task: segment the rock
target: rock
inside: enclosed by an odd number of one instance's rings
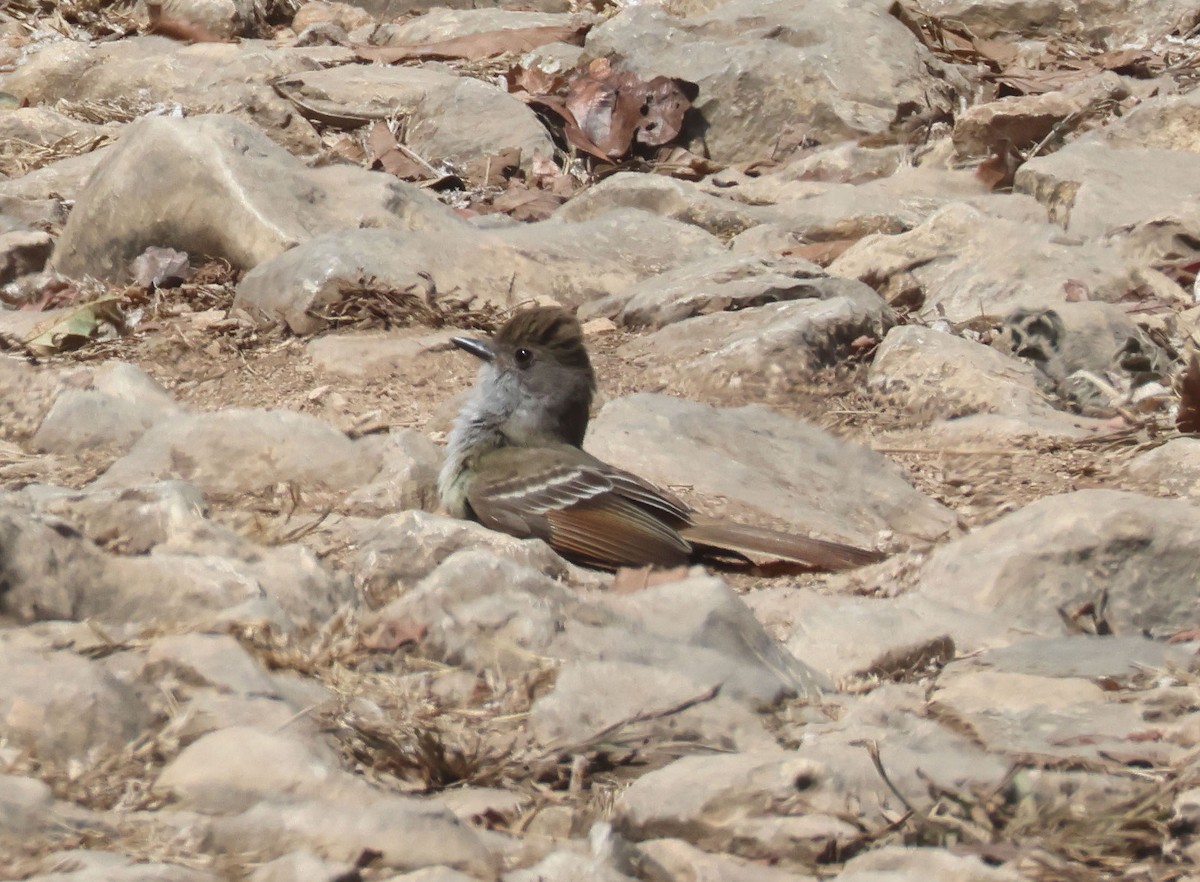
[[[180,481],[164,481],[146,485],[107,488],[91,485],[78,491],[35,485],[24,488],[22,492],[33,511],[63,521],[96,544],[128,554],[145,554],[160,544],[178,542],[202,528],[207,508],[202,495],[194,486]]]
[[[949,204],[965,203],[991,214],[994,206],[1006,204],[1006,200],[990,194],[975,175],[966,172],[924,167],[903,167],[891,175],[856,184],[834,183],[822,185],[820,193],[808,192],[814,186],[810,181],[789,182],[783,172],[748,179],[736,187],[727,188],[729,197],[769,204],[756,210],[768,220],[776,234],[784,233],[792,238],[794,247],[805,243],[857,239],[875,233],[893,235],[912,229]],[[730,246],[736,251],[753,251],[763,227],[750,230],[734,238]]]
[[[166,636],[156,639],[147,651],[140,677],[148,683],[171,676],[192,687],[214,688],[223,693],[241,696],[255,696],[278,697],[274,683],[265,670],[233,637],[227,635],[194,633]]]
[[[365,850],[380,852],[375,867],[402,870],[443,865],[481,878],[496,878],[498,863],[477,832],[459,822],[435,802],[396,796],[380,796],[362,802],[328,802],[316,800],[283,806],[262,803],[236,816],[215,820],[212,830],[214,848],[267,860],[304,848],[325,859],[354,863]]]
[[[1163,94],[1145,98],[1127,113],[1107,121],[1105,125],[1084,136],[1088,140],[1098,141],[1115,148],[1188,151],[1193,153],[1200,152],[1200,140],[1196,137],[1197,126],[1200,122],[1200,89],[1193,88],[1178,94]]]
[[[1086,79],[1072,87],[1040,94],[1014,95],[970,107],[955,119],[952,138],[958,156],[980,158],[995,154],[1005,145],[1023,152],[1035,147],[1066,119],[1077,115],[1081,117],[1098,110],[1101,103],[1118,101],[1128,97],[1130,91],[1117,74],[1106,71],[1098,77]]]
[[[1057,633],[1062,626],[1058,609],[1074,610],[1080,603],[1096,601],[1101,591],[1107,594],[1107,607],[1101,612],[1116,633],[1141,632],[1165,634],[1194,625],[1200,613],[1194,587],[1198,566],[1190,544],[1200,540],[1200,513],[1188,503],[1111,490],[1085,490],[1038,500],[934,551],[921,572],[919,590],[924,595],[969,610],[997,612],[1040,633]]]
[[[868,236],[853,245],[828,267],[829,274],[869,281],[891,305],[904,305],[957,322],[972,319],[982,314],[1002,315],[1018,307],[1053,308],[1067,301],[1068,285],[1083,285],[1092,300],[1116,301],[1142,282],[1141,271],[1105,246],[1068,240],[1057,227],[992,218],[966,205],[950,205],[917,228],[895,236]]]
[[[521,540],[486,528],[476,523],[415,511],[409,511],[382,518],[354,536],[352,540],[357,549],[351,568],[356,586],[369,605],[377,609],[410,590],[452,555],[461,550],[477,549],[482,553],[501,556],[553,579],[585,578],[582,571],[570,565],[539,540]]]
[[[545,654],[556,632],[562,628],[565,611],[573,605],[572,596],[567,587],[529,567],[481,548],[469,548],[450,554],[425,579],[381,609],[374,619],[377,629],[397,627],[421,636],[422,645],[434,656],[447,663],[481,671],[493,666],[509,671],[527,669],[532,659],[531,652]]]
[[[888,529],[912,538],[933,539],[955,528],[954,514],[911,488],[895,465],[869,450],[839,440],[806,423],[754,406],[724,409],[643,393],[609,401],[592,423],[584,448],[605,461],[615,463],[661,486],[689,486],[708,514],[727,517],[730,503],[783,522],[796,531],[873,545],[878,531]],[[727,502],[718,508],[718,497]]]
[[[293,545],[268,550],[242,540],[218,542],[218,548],[205,548],[203,543],[176,542],[181,548],[161,544],[153,555],[134,557],[108,556],[61,524],[57,530],[12,507],[0,507],[0,611],[22,622],[88,619],[132,629],[153,624],[215,625],[241,621],[268,621],[286,631],[291,625],[328,617],[335,609],[349,601],[349,579],[329,574],[309,551]],[[247,559],[233,560],[229,555],[239,553]]]
[[[702,677],[718,671],[723,694],[744,699],[754,704],[770,705],[789,694],[813,701],[828,684],[825,679],[786,651],[768,635],[743,600],[718,577],[694,574],[690,578],[659,585],[628,595],[605,595],[602,605],[652,636],[646,648],[634,652],[638,662],[654,661],[656,650],[668,642],[716,653],[721,658],[710,661],[699,653],[691,663],[673,665],[690,676]],[[576,639],[569,625],[563,639],[575,645],[577,655],[565,657],[616,657],[615,646],[606,649],[604,637],[588,626],[578,630],[583,639]],[[654,662],[664,668],[673,666],[665,660]]]
[[[931,601],[919,595],[906,595],[896,598],[829,596],[808,590],[787,595],[787,611],[795,627],[786,645],[794,655],[839,683],[851,678],[908,679],[961,654],[967,654],[1016,639],[1021,631],[1007,626],[999,617],[969,613],[949,605]]]
[[[707,149],[714,160],[729,163],[791,154],[806,141],[825,143],[886,130],[904,105],[917,114],[953,101],[956,88],[948,83],[949,76],[893,17],[834,3],[799,10],[784,1],[732,0],[714,8],[699,4],[675,9],[675,15],[655,6],[630,6],[589,32],[585,46],[591,56],[603,55],[646,78],[662,74],[698,83],[699,96],[693,108],[704,121],[703,146],[692,145],[696,153]],[[861,49],[866,44],[875,48],[865,57]]]
[[[127,451],[151,427],[167,418],[179,414],[181,409],[168,392],[139,368],[122,362],[107,362],[95,369],[77,371],[64,378],[65,388],[56,398],[31,441],[33,449],[67,455],[102,450],[118,455]]]
[[[996,413],[1014,416],[1047,416],[1055,412],[1038,384],[1038,373],[1032,366],[981,344],[927,327],[907,325],[891,329],[876,352],[869,374],[870,385],[917,415],[933,418],[949,418],[974,413]]]
[[[626,327],[658,329],[684,319],[726,311],[734,311],[776,302],[807,298],[822,299],[850,293],[856,286],[844,286],[841,280],[830,279],[818,266],[802,259],[722,254],[658,274],[632,286],[618,295],[588,304],[581,310],[581,317],[600,315],[613,317]]]
[[[1060,678],[1080,678],[1114,684],[1127,689],[1151,682],[1162,672],[1185,672],[1198,666],[1195,654],[1184,649],[1140,636],[1109,636],[1102,638],[1076,634],[1071,636],[1048,638],[1030,638],[983,651],[968,660],[964,667],[1036,676]]]
[[[5,284],[25,275],[39,272],[45,267],[53,248],[53,239],[47,232],[12,230],[0,233],[0,284]]]
[[[1143,481],[1147,481],[1165,493],[1193,498],[1200,495],[1200,439],[1183,437],[1173,439],[1160,446],[1140,454],[1130,461],[1127,470],[1129,475]]]
[[[527,104],[490,83],[434,67],[416,67],[344,65],[339,67],[299,73],[276,82],[279,89],[300,105],[325,116],[344,116],[364,120],[388,119],[401,114],[406,120],[403,142],[425,160],[436,165],[446,161],[461,169],[472,161],[515,147],[521,151],[522,165],[528,171],[535,155],[551,158],[555,150],[550,135]]]
[[[239,286],[235,305],[261,316],[285,320],[295,333],[311,333],[325,326],[318,314],[369,275],[378,287],[393,290],[435,291],[462,302],[508,306],[545,295],[568,307],[618,292],[656,273],[721,252],[719,240],[696,228],[634,210],[620,210],[588,222],[569,224],[552,220],[484,231],[467,228],[457,232],[403,234],[382,230],[358,230],[322,236],[293,249],[247,274]]]
[[[441,453],[424,434],[413,429],[394,430],[385,436],[372,435],[359,442],[359,447],[376,448],[372,453],[362,452],[365,459],[382,463],[379,471],[371,481],[350,493],[345,500],[345,507],[352,514],[381,517],[399,510],[415,509],[434,510],[438,505],[437,480],[442,458]]]
[[[533,866],[504,874],[502,882],[634,882],[634,877],[623,874],[609,864],[604,855],[583,855],[572,851],[560,850],[550,854]]]
[[[637,844],[638,863],[650,882],[667,882],[671,880],[684,880],[714,882],[814,882],[815,877],[806,875],[802,876],[760,863],[748,861],[724,854],[713,854],[699,849],[680,839],[653,839]]]
[[[719,694],[721,679],[716,676],[701,677],[624,661],[592,661],[567,664],[560,672],[552,692],[535,701],[530,714],[531,730],[537,742],[549,749],[569,749],[575,752],[595,739],[647,744],[669,741],[723,751],[761,749],[774,746],[774,741],[756,715],[732,698]]]
[[[373,627],[378,634],[392,628],[416,635],[424,650],[443,662],[476,671],[501,670],[513,674],[526,671],[543,659],[583,662],[623,662],[658,670],[673,691],[701,698],[715,684],[723,694],[755,708],[774,704],[786,697],[817,698],[822,679],[771,640],[742,601],[718,578],[700,577],[644,590],[633,596],[582,602],[565,586],[532,569],[483,550],[469,549],[451,555],[414,588],[389,604],[374,617]],[[599,714],[612,715],[595,694],[581,696],[585,703],[561,710],[573,699],[566,693],[545,712],[547,738],[566,731],[583,732]],[[606,669],[588,667],[576,675],[584,679]],[[622,676],[636,674],[631,668],[614,668]],[[662,703],[649,696],[656,710],[664,710]]]
[[[121,128],[114,125],[95,125],[63,114],[49,107],[28,106],[16,108],[0,113],[0,143],[13,150],[19,145],[25,148],[33,147],[52,148],[63,153],[84,153],[116,138]]]
[[[972,735],[988,752],[1015,757],[1033,755],[1064,758],[1077,762],[1098,761],[1105,757],[1172,762],[1186,752],[1180,746],[1163,742],[1143,743],[1148,726],[1139,703],[1120,700],[1090,679],[971,670],[969,665],[954,663],[944,671],[930,699],[930,710],[946,723]]]
[[[156,793],[170,798],[183,808],[216,815],[236,815],[265,800],[275,804],[304,802],[318,797],[333,801],[364,802],[372,795],[364,782],[340,770],[331,751],[316,743],[301,740],[290,734],[271,733],[243,727],[232,727],[207,734],[187,747],[164,767],[154,784]]]
[[[1046,207],[1051,219],[1070,232],[1084,237],[1096,237],[1122,225],[1139,223],[1192,204],[1200,191],[1195,179],[1200,172],[1200,155],[1186,151],[1143,149],[1116,149],[1101,143],[1077,141],[1054,153],[1026,161],[1016,172],[1013,190],[1033,196]]]
[[[110,852],[92,852],[75,850],[55,853],[46,858],[46,866],[56,871],[48,874],[26,877],[37,882],[221,882],[220,877],[180,865],[160,862],[136,861],[132,858]]]
[[[58,160],[17,178],[0,179],[0,202],[4,207],[4,212],[21,218],[27,223],[42,221],[62,222],[68,216],[64,201],[76,199],[94,171],[101,163],[111,148],[103,147],[88,153]]]
[[[259,866],[248,878],[248,882],[313,882],[313,880],[334,880],[354,871],[353,863],[330,861],[321,858],[307,851],[296,851],[267,862]],[[309,2],[306,6],[317,5]]]
[[[54,268],[69,276],[91,275],[117,282],[129,278],[129,262],[149,246],[166,246],[197,254],[224,258],[237,268],[251,268],[324,231],[368,224],[393,229],[448,229],[461,224],[450,211],[416,188],[395,178],[345,166],[309,169],[256,129],[229,116],[208,115],[188,119],[146,118],[130,126],[118,145],[106,154],[72,211],[53,257]]]
[[[541,0],[522,9],[475,7],[462,7],[455,3],[439,3],[435,6],[432,0],[425,4],[433,7],[422,14],[379,27],[373,35],[373,44],[399,46],[435,42],[487,32],[511,29],[557,26],[588,21],[590,17],[584,14],[562,15],[568,8],[558,0]],[[367,8],[380,0],[359,0],[359,4]],[[400,0],[410,6],[418,5],[409,0]],[[388,18],[397,18],[393,12]],[[561,9],[551,8],[561,4]]]
[[[894,320],[894,314],[871,289],[850,279],[821,278],[794,285],[780,294],[801,298],[730,312],[720,312],[672,324],[652,334],[636,338],[621,347],[618,353],[649,375],[682,388],[734,388],[793,381],[811,376],[817,368],[842,364],[852,352],[851,344],[863,337],[879,339]]]
[[[300,153],[312,153],[321,147],[315,131],[269,84],[275,78],[350,58],[349,50],[339,48],[320,51],[309,48],[291,49],[253,40],[231,43],[204,42],[183,46],[167,37],[145,36],[92,44],[72,41],[47,42],[10,73],[0,74],[0,88],[36,105],[54,106],[58,102],[128,102],[130,96],[137,96],[137,109],[178,106],[195,114],[231,112],[266,131],[279,143]]]
[[[556,211],[555,219],[576,222],[592,219],[619,208],[634,208],[697,226],[718,237],[729,238],[771,217],[754,205],[749,205],[703,192],[693,183],[664,176],[627,172],[619,172],[580,192]]]
[[[254,0],[167,0],[163,4],[163,12],[166,16],[201,27],[215,35],[223,37],[231,37],[249,34],[257,22],[258,12]]]
[[[1105,0],[1056,0],[1047,4],[992,3],[987,0],[938,0],[929,13],[959,22],[978,38],[1011,37],[1061,39],[1065,36],[1092,45],[1116,48],[1147,33],[1169,33],[1181,17],[1191,10],[1181,0],[1162,2],[1129,2],[1114,6]]]
[[[150,429],[96,481],[99,487],[116,487],[167,479],[187,480],[206,494],[255,493],[279,483],[291,483],[300,491],[344,491],[366,483],[379,471],[380,461],[367,456],[363,447],[314,417],[290,411],[231,408],[216,412],[186,415]]]
[[[64,831],[82,833],[90,829],[100,835],[111,834],[112,830],[106,830],[100,818],[88,809],[66,801],[56,800],[50,787],[36,778],[13,775],[0,775],[0,849],[8,849],[36,838],[47,839]]]
[[[835,773],[821,764],[789,752],[772,750],[722,755],[684,757],[663,768],[640,776],[618,799],[613,823],[620,832],[634,839],[680,838],[705,851],[728,852],[750,860],[783,857],[783,864],[813,860],[828,843],[853,836],[854,827],[812,804],[792,815],[770,809],[820,786],[820,779]]]
[[[63,769],[69,766],[88,768],[118,753],[150,726],[153,717],[131,688],[105,673],[100,666],[70,652],[48,652],[23,649],[0,641],[0,735],[8,745],[36,756],[41,762]]]
[[[847,861],[837,879],[841,882],[927,882],[932,879],[941,882],[1022,882],[1026,877],[1009,868],[990,866],[974,855],[958,855],[942,849],[888,845],[881,848],[866,851]]]

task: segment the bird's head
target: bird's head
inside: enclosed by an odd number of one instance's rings
[[[472,399],[466,407],[499,422],[503,434],[515,445],[530,446],[551,441],[581,446],[595,389],[595,378],[577,318],[558,307],[538,307],[517,311],[489,340],[455,336],[453,344],[483,360]]]

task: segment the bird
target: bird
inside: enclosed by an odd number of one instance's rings
[[[595,569],[668,568],[700,563],[723,569],[753,570],[757,565],[753,556],[791,564],[802,570],[845,570],[880,561],[884,556],[874,550],[730,522],[706,521],[675,495],[632,473],[602,461],[582,449],[597,384],[579,321],[570,312],[557,306],[519,309],[488,339],[456,335],[451,343],[482,361],[477,378],[452,427],[438,483],[443,506],[450,514],[520,538],[541,538],[567,560]]]

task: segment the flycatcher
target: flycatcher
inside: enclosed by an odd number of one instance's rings
[[[882,560],[879,552],[737,524],[700,521],[683,501],[637,476],[600,461],[581,449],[597,384],[578,321],[563,309],[538,307],[517,312],[490,340],[456,337],[453,344],[483,361],[477,380],[455,423],[438,483],[442,501],[451,514],[521,538],[538,537],[571,561],[600,569],[649,566],[672,567],[698,561],[737,568],[752,567],[750,555],[800,564],[811,569],[843,570]]]

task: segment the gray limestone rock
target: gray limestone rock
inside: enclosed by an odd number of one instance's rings
[[[908,537],[932,540],[954,530],[957,521],[951,512],[912,488],[896,465],[865,448],[841,440],[805,422],[758,407],[718,408],[659,395],[641,393],[613,400],[606,405],[592,423],[584,446],[592,453],[665,487],[688,486],[709,515],[728,516],[729,511],[717,511],[712,500],[724,499],[726,509],[737,506],[777,520],[798,531],[873,545],[878,530],[891,530]]]
[[[53,267],[66,275],[88,275],[118,281],[129,278],[129,262],[149,246],[174,247],[193,255],[224,258],[237,268],[250,269],[321,233],[368,224],[393,229],[449,229],[462,224],[449,210],[415,187],[395,178],[341,165],[310,169],[254,127],[229,116],[209,115],[188,119],[146,118],[132,125],[115,148],[109,150],[80,195],[54,252]]]

